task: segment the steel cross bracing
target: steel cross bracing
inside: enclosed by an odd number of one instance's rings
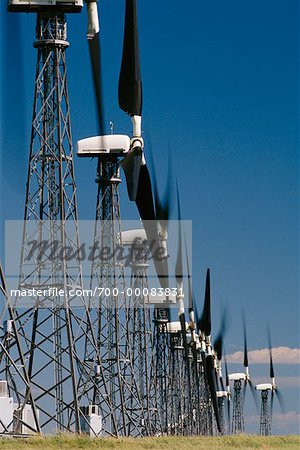
[[[232,425],[232,432],[233,434],[242,433],[245,431],[244,420],[243,404],[242,393],[242,384],[241,380],[234,380],[234,388],[233,386],[234,392],[233,398]]]
[[[122,251],[120,208],[118,188],[120,181],[118,156],[108,156],[98,159],[97,179],[98,187],[94,236],[95,253],[104,248],[108,248],[113,257],[109,258],[94,257],[92,262],[91,281],[91,290],[100,287],[104,289],[101,294],[90,298],[89,311],[90,309],[91,322],[86,331],[87,339],[92,328],[97,336],[97,354],[88,341],[85,346],[85,361],[96,368],[96,384],[86,383],[84,389],[90,399],[99,404],[103,420],[103,434],[118,436],[136,436],[143,435],[145,427],[142,420],[145,416],[143,401],[140,394],[137,382],[130,339],[132,324],[129,320],[129,300],[126,295],[124,269],[124,262],[118,256]],[[114,289],[118,289],[118,295],[114,294]]]
[[[169,407],[170,411],[168,429],[168,433],[172,435],[182,435],[186,434],[187,419],[186,416],[186,404],[189,400],[186,395],[185,388],[185,376],[186,378],[185,365],[183,354],[184,348],[183,348],[181,332],[170,334],[170,341],[169,360],[168,364],[169,368],[169,398],[170,405]]]
[[[36,406],[39,411],[41,430],[81,431],[79,403],[86,401],[77,387],[78,373],[87,372],[84,361],[83,352],[86,324],[89,320],[84,301],[80,296],[70,295],[70,289],[82,288],[82,278],[79,254],[80,249],[77,218],[76,189],[74,174],[65,50],[69,45],[66,39],[66,22],[64,14],[55,12],[49,13],[44,12],[37,15],[35,47],[38,53],[36,71],[33,114],[27,184],[19,283],[19,289],[39,288],[43,290],[43,296],[32,297],[30,303],[21,307],[18,298],[15,308],[15,323],[18,333],[22,350],[21,357],[17,351],[17,341],[13,338],[10,343],[10,354],[17,366],[25,361]],[[65,249],[73,254],[71,263],[63,256]],[[63,293],[60,297],[49,289],[62,289]],[[32,253],[32,242],[37,244],[37,252]],[[49,257],[50,253],[57,252],[55,257]]]
[[[11,302],[8,295],[3,270],[0,262],[0,283],[1,311],[0,322],[2,325],[4,316],[7,319],[1,327],[0,346],[0,379],[7,382],[7,395],[12,398],[15,403],[13,417],[11,423],[5,423],[1,422],[0,426],[1,430],[1,434],[19,434],[22,426],[25,427],[28,433],[40,432],[37,409],[33,397],[28,374],[21,348],[20,341],[14,315],[14,311],[11,306]],[[32,419],[29,423],[26,419],[22,418],[22,411],[29,402],[32,408]],[[10,350],[12,342],[14,343],[18,357],[18,363],[12,358]]]
[[[269,394],[268,396],[269,391],[267,390],[262,390],[261,393],[261,401],[260,422],[260,435],[268,436],[271,435],[271,423],[269,405]]]
[[[169,308],[154,308],[154,332],[155,358],[155,365],[158,395],[158,407],[163,434],[169,434],[170,432],[169,427],[171,410],[170,412],[169,377],[169,366],[168,368],[170,340],[167,325],[170,320],[170,312]]]
[[[130,344],[132,351],[133,367],[140,398],[142,401],[144,417],[140,417],[144,430],[144,435],[155,435],[161,432],[161,425],[158,407],[158,397],[160,393],[157,390],[157,384],[155,366],[155,352],[153,336],[153,324],[152,320],[153,312],[153,308],[150,303],[147,274],[147,241],[139,244],[132,253],[131,264],[131,279],[130,286],[133,293],[130,299],[129,308],[128,322],[130,333]],[[134,411],[137,405],[131,404],[131,410]],[[140,412],[136,409],[136,413],[139,417]]]
[[[219,432],[217,433],[223,435],[226,434],[226,430],[225,411],[225,397],[223,396],[218,398],[219,416],[221,428],[221,432]]]

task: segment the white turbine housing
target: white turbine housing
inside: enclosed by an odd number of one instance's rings
[[[272,384],[270,383],[261,383],[263,384],[259,384],[255,386],[255,389],[259,391],[270,390],[272,390]]]
[[[80,12],[83,6],[83,0],[8,0],[8,11],[17,12],[36,12],[47,8],[48,9],[52,7],[57,9],[61,9],[62,11],[70,13],[75,12]]]
[[[99,21],[97,4],[97,0],[90,0],[87,2],[88,22],[88,27],[87,38],[90,39],[94,38],[95,35],[100,32]]]
[[[235,373],[229,374],[229,380],[232,381],[244,381],[246,380],[246,376],[245,373],[241,372],[243,373]]]
[[[218,398],[222,398],[227,397],[228,393],[227,391],[216,391],[216,394]]]
[[[88,157],[95,156],[103,154],[118,154],[122,155],[128,152],[130,148],[130,138],[125,135],[120,135],[118,134],[114,135],[110,135],[98,136],[82,139],[77,142],[77,155],[81,157]]]
[[[129,230],[123,231],[121,234],[122,241],[123,245],[129,246],[138,241],[142,244],[147,245],[147,238],[145,230],[142,227],[141,229]]]
[[[167,323],[167,332],[171,334],[174,334],[181,333],[181,323],[178,321],[175,321]],[[188,330],[188,323],[186,323],[186,330]]]

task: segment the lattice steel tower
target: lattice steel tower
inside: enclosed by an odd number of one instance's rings
[[[20,338],[22,351],[31,385],[34,391],[35,403],[39,411],[42,430],[53,430],[81,432],[82,424],[88,422],[81,413],[79,405],[86,402],[77,384],[78,376],[90,377],[89,369],[83,358],[83,349],[86,327],[89,317],[80,293],[82,286],[76,198],[76,188],[74,176],[73,157],[65,51],[68,46],[65,12],[74,12],[81,9],[82,1],[75,0],[71,2],[59,2],[53,7],[38,6],[38,1],[28,2],[27,11],[37,13],[35,48],[38,52],[36,71],[33,114],[27,183],[19,284],[20,289],[39,289],[43,294],[32,296],[26,304],[17,300],[15,312],[16,325]],[[15,353],[15,362],[20,363],[20,357]],[[70,259],[66,257],[66,252],[73,255]],[[12,342],[11,352],[17,347]],[[89,338],[96,344],[93,334]],[[17,6],[11,5],[10,9],[14,11]]]
[[[242,391],[242,380],[237,378],[234,382],[233,391],[234,391],[233,398],[233,406],[232,429],[232,433],[235,434],[242,433],[245,431],[244,420],[243,406]]]
[[[268,396],[270,390],[266,389],[262,389],[264,390],[261,390],[261,401],[260,422],[260,435],[268,436],[271,435],[271,422],[269,406],[269,394]]]
[[[139,359],[144,358],[138,347],[134,347],[139,335],[142,340],[148,339],[149,329],[136,330],[136,323],[132,320],[130,308],[132,303],[126,294],[124,264],[122,257],[123,249],[118,186],[121,181],[120,174],[119,161],[121,154],[99,155],[96,180],[98,187],[94,236],[94,247],[95,253],[92,259],[91,281],[90,288],[96,294],[90,297],[89,314],[91,321],[86,328],[85,360],[90,364],[91,370],[95,366],[96,384],[91,379],[86,383],[81,379],[84,391],[92,403],[99,405],[103,421],[103,431],[104,435],[125,436],[151,435],[151,429],[144,396],[150,392],[144,392],[139,383]],[[93,329],[97,338],[97,351],[91,343],[88,336]],[[98,257],[103,249],[108,249],[111,256]],[[87,138],[78,144],[83,146],[91,138]]]

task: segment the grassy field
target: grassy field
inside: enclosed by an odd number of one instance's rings
[[[133,439],[129,438],[125,439],[93,439],[63,435],[54,437],[36,437],[28,439],[0,439],[0,448],[4,450],[22,450],[32,450],[37,449],[50,450],[69,449],[67,450],[88,449],[108,449],[131,450],[161,449],[174,450],[222,449],[243,449],[282,450],[286,449],[293,450],[300,450],[300,436],[279,436],[265,437],[245,435],[236,436],[214,437],[165,437],[153,438]]]

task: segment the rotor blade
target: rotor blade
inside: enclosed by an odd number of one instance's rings
[[[220,378],[221,387],[222,391],[225,391],[225,387],[223,377],[222,375]]]
[[[208,385],[210,392],[214,411],[218,430],[221,432],[221,428],[219,412],[217,397],[216,390],[217,392],[216,385],[215,376],[214,372],[215,372],[213,357],[212,355],[208,355],[206,358],[206,374]]]
[[[168,288],[168,263],[167,259],[159,258],[156,257],[157,251],[159,251],[161,246],[161,241],[159,237],[155,215],[152,192],[151,181],[149,172],[147,166],[142,164],[140,167],[140,171],[136,199],[136,203],[141,219],[142,219],[153,261],[155,268],[161,287],[164,289]]]
[[[150,176],[148,169],[146,165],[141,165],[139,174],[137,194],[136,195],[136,204],[141,218],[143,222],[146,221],[155,221],[155,213],[153,200],[152,189],[151,181]]]
[[[283,396],[281,392],[281,390],[280,392],[276,386],[275,393],[275,394],[280,405],[282,412],[285,413],[285,404]]]
[[[244,361],[243,363],[245,368],[248,367],[249,367],[248,361],[248,357],[247,340],[246,322],[245,314],[243,310],[242,317],[243,328],[244,342]]]
[[[227,400],[227,414],[228,424],[228,429],[230,429],[230,424],[231,420],[230,415],[230,393],[228,388],[230,387],[229,381],[229,377],[228,370],[227,361],[225,353],[225,349],[224,352],[224,358],[225,372],[226,382]]]
[[[270,409],[271,421],[273,416],[274,398],[274,394],[275,392],[272,388],[271,394]]]
[[[211,304],[210,283],[210,270],[208,267],[206,275],[205,295],[204,306],[202,316],[199,322],[199,329],[204,332],[207,337],[211,334]]]
[[[243,401],[243,405],[245,404],[245,400],[246,392],[247,384],[248,380],[246,379],[244,382],[243,386],[242,397]]]
[[[130,201],[136,201],[139,183],[139,179],[141,167],[142,157],[142,147],[137,146],[130,149],[126,156],[120,163],[122,167],[125,174],[127,188],[128,194]]]
[[[214,349],[217,355],[218,362],[219,361],[221,361],[223,352],[223,346],[224,338],[227,328],[227,324],[226,313],[224,309],[223,308],[222,314],[221,325],[220,330],[214,342]]]
[[[185,314],[183,311],[183,313],[179,315],[179,316],[181,327],[183,341],[183,345],[184,349],[185,359],[188,365],[188,348],[187,335],[185,318]]]
[[[268,340],[269,353],[270,365],[270,377],[271,379],[275,377],[274,373],[274,369],[272,355],[272,351],[271,336],[270,329],[269,327],[267,328]]]
[[[254,386],[252,382],[250,381],[252,380],[248,380],[248,383],[251,391],[252,397],[253,397],[257,412],[259,412],[259,407],[258,403],[257,394]]]
[[[176,191],[177,203],[178,225],[178,239],[177,256],[175,268],[175,274],[176,280],[178,284],[182,283],[183,279],[183,271],[182,250],[182,242],[181,221],[181,209],[178,184],[176,181]]]
[[[227,394],[227,412],[228,428],[228,433],[229,433],[231,421],[231,404],[230,395]]]
[[[122,61],[119,79],[118,95],[120,108],[125,112],[131,116],[137,115],[141,117],[142,111],[142,86],[140,68],[139,46],[137,16],[137,0],[126,0],[125,21]]]
[[[156,218],[165,228],[169,219],[171,206],[171,189],[172,171],[171,169],[172,167],[170,155],[170,150],[168,159],[169,163],[168,166],[167,183],[165,193],[162,200],[159,194],[158,184],[157,180],[156,171],[156,166],[155,164],[151,139],[148,132],[147,143],[147,147],[149,150],[150,163],[153,169],[152,172],[152,177],[153,191],[155,206]]]
[[[96,105],[98,120],[99,131],[99,135],[105,135],[104,124],[103,96],[102,82],[101,65],[101,48],[100,44],[99,33],[96,33],[93,38],[89,39],[88,40],[89,49],[92,68],[93,79],[94,89],[96,101]]]

